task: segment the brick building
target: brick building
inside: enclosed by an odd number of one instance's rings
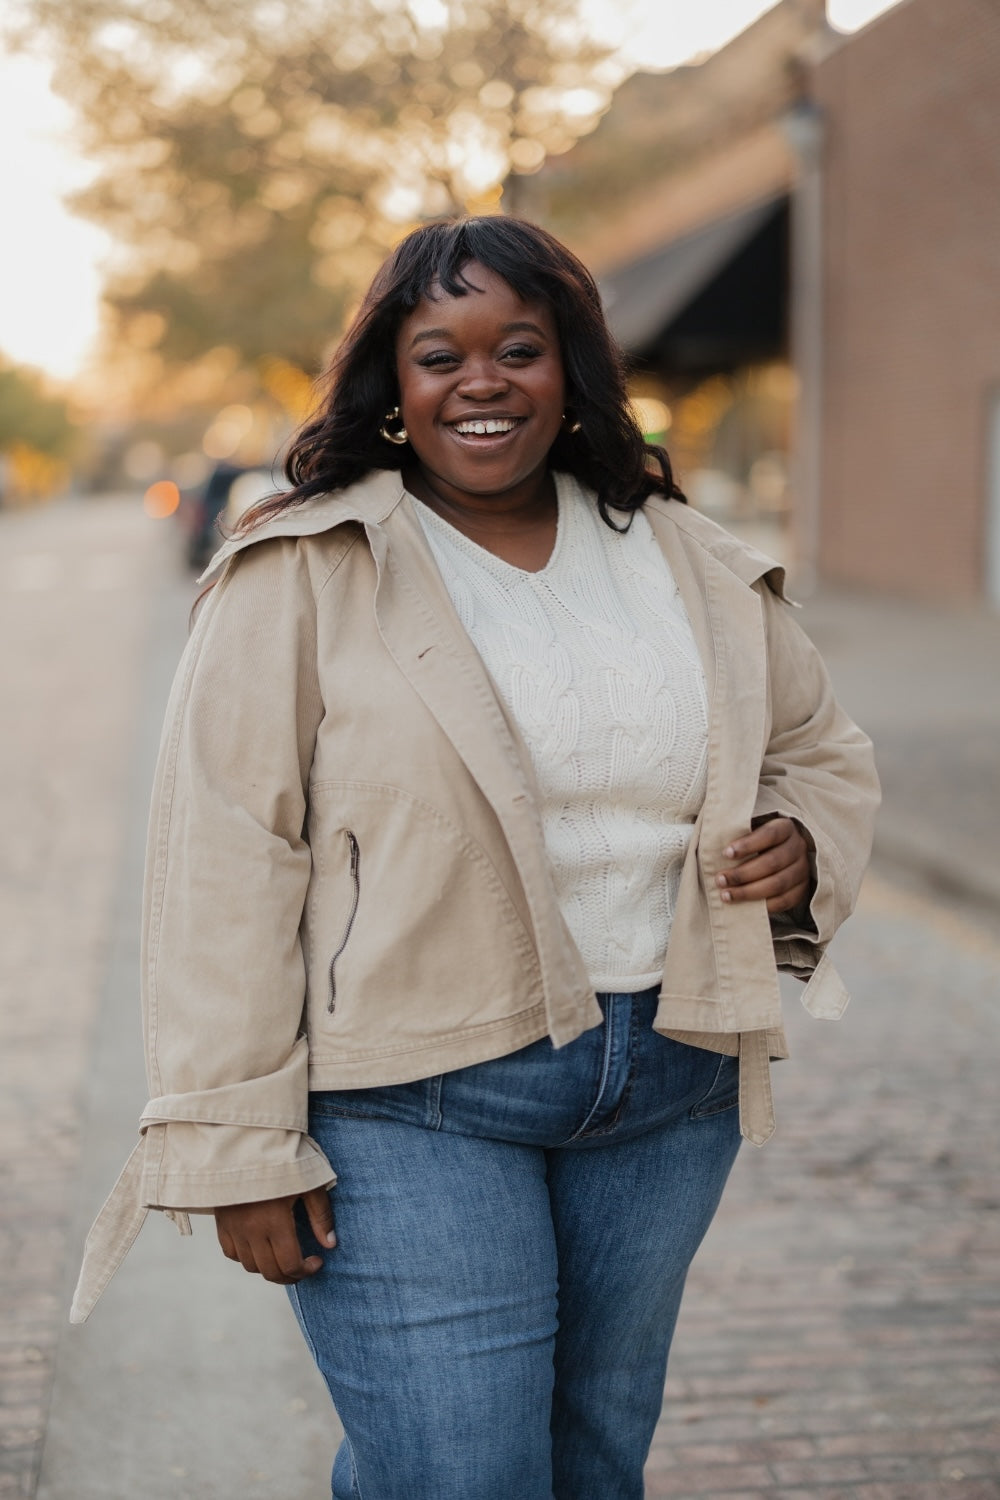
[[[822,421],[819,566],[833,577],[927,597],[988,598],[1000,606],[1000,6],[990,0],[906,0],[859,34],[830,49],[812,73],[812,95],[825,118],[824,178]]]
[[[659,392],[676,419],[668,435],[698,502],[730,519],[768,520],[807,580],[810,574],[920,597],[1000,601],[1000,5],[988,0],[903,0],[861,31],[844,37],[826,27],[823,0],[783,0],[727,47],[700,65],[628,80],[596,132],[523,186],[517,207],[553,225],[599,273],[612,322],[637,364],[637,390]]]

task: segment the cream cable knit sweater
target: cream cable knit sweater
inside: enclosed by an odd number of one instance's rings
[[[457,612],[524,736],[541,787],[543,828],[562,911],[597,991],[635,991],[659,982],[675,905],[681,866],[705,792],[707,745],[707,691],[693,636],[676,584],[643,513],[636,513],[628,533],[616,534],[602,521],[594,500],[571,476],[557,475],[559,518],[556,544],[547,566],[536,574],[514,567],[471,541],[418,500],[416,509]]]

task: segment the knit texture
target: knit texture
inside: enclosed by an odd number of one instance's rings
[[[540,787],[543,830],[562,912],[582,955],[595,991],[632,991],[657,983],[661,976],[683,861],[705,793],[707,754],[707,702],[704,676],[687,616],[671,571],[641,510],[626,533],[616,533],[601,520],[594,498],[570,476],[557,475],[558,529],[554,550],[545,568],[534,573],[514,567],[473,542],[418,500],[415,507],[456,610],[526,741]]]

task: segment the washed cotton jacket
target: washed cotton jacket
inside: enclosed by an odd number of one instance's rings
[[[378,471],[350,488],[288,511],[221,549],[222,573],[201,612],[174,682],[156,774],[147,861],[141,969],[150,1100],[142,1116],[140,1141],[91,1232],[72,1317],[84,1319],[152,1208],[166,1209],[186,1231],[188,1212],[307,1191],[335,1182],[334,1169],[307,1134],[308,1091],[406,1082],[507,1054],[547,1035],[560,1047],[602,1018],[555,895],[528,751],[455,611],[398,472]],[[767,1059],[786,1055],[776,971],[787,968],[807,980],[803,1002],[816,1016],[837,1017],[848,998],[824,950],[853,905],[869,852],[877,789],[869,741],[837,705],[820,658],[784,603],[782,569],[681,503],[651,498],[644,508],[681,592],[705,670],[710,705],[707,790],[683,869],[655,1024],[661,1033],[740,1057],[742,1131],[760,1145],[773,1130]],[[715,882],[728,844],[764,818],[794,817],[812,847],[815,885],[807,923],[769,918],[764,903],[724,903]]]

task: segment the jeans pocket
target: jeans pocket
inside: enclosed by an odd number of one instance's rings
[[[690,1117],[694,1119],[708,1117],[738,1105],[739,1095],[739,1057],[712,1053],[718,1060],[710,1086],[706,1092],[690,1110]]]
[[[440,1090],[440,1074],[404,1083],[347,1089],[311,1091],[309,1098],[310,1119],[320,1120],[332,1118],[380,1119],[432,1128],[437,1125]]]

